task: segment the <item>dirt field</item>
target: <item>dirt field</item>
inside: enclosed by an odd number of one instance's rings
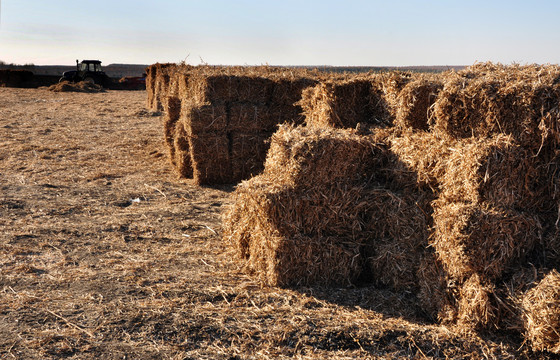
[[[0,89],[0,359],[33,359],[55,358],[86,359],[266,359],[289,358],[313,359],[397,358],[544,358],[547,354],[534,354],[518,339],[510,337],[493,338],[472,334],[457,334],[453,329],[430,324],[414,306],[414,293],[409,298],[371,287],[340,289],[311,288],[283,289],[264,287],[242,273],[220,238],[220,215],[234,186],[202,188],[177,178],[169,166],[164,147],[160,114],[145,110],[146,95],[145,91],[88,93],[55,93],[42,89]]]

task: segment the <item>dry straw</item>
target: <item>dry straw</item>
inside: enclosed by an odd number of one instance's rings
[[[421,130],[428,130],[428,126],[429,112],[443,86],[442,80],[434,76],[422,76],[406,84],[400,92],[397,98],[395,124],[397,127]]]
[[[527,292],[522,300],[522,305],[525,323],[526,337],[529,341],[534,351],[548,351],[558,354],[560,353],[560,275],[556,270],[552,270],[546,276],[537,286]]]
[[[437,201],[434,210],[434,231],[431,242],[446,270],[453,277],[461,280],[467,278],[476,273],[483,275],[491,280],[499,279],[503,273],[517,266],[541,239],[542,228],[538,217],[533,215],[495,207],[485,203],[479,204],[456,202]]]

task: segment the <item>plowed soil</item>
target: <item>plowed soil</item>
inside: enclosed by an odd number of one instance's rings
[[[0,359],[273,359],[462,358],[543,358],[549,355],[531,353],[519,338],[506,334],[500,338],[463,333],[430,322],[415,304],[415,294],[398,294],[369,286],[342,289],[312,288],[282,289],[265,287],[244,274],[220,237],[221,215],[234,186],[196,187],[188,180],[179,180],[169,165],[163,141],[161,114],[145,110],[146,92],[56,93],[41,89],[0,89]]]

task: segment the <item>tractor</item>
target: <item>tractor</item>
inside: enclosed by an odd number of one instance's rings
[[[77,82],[83,81],[99,85],[106,87],[109,85],[110,81],[109,77],[103,71],[101,67],[101,61],[97,60],[82,60],[82,62],[76,61],[76,70],[64,72],[62,76],[59,81],[60,82],[64,81]]]

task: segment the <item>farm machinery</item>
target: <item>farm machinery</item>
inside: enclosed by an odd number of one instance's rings
[[[83,60],[80,62],[76,59],[76,70],[64,72],[62,76],[59,81],[60,82],[64,81],[77,82],[83,81],[99,85],[106,87],[110,83],[110,79],[102,69],[101,65],[101,61],[97,60]]]

